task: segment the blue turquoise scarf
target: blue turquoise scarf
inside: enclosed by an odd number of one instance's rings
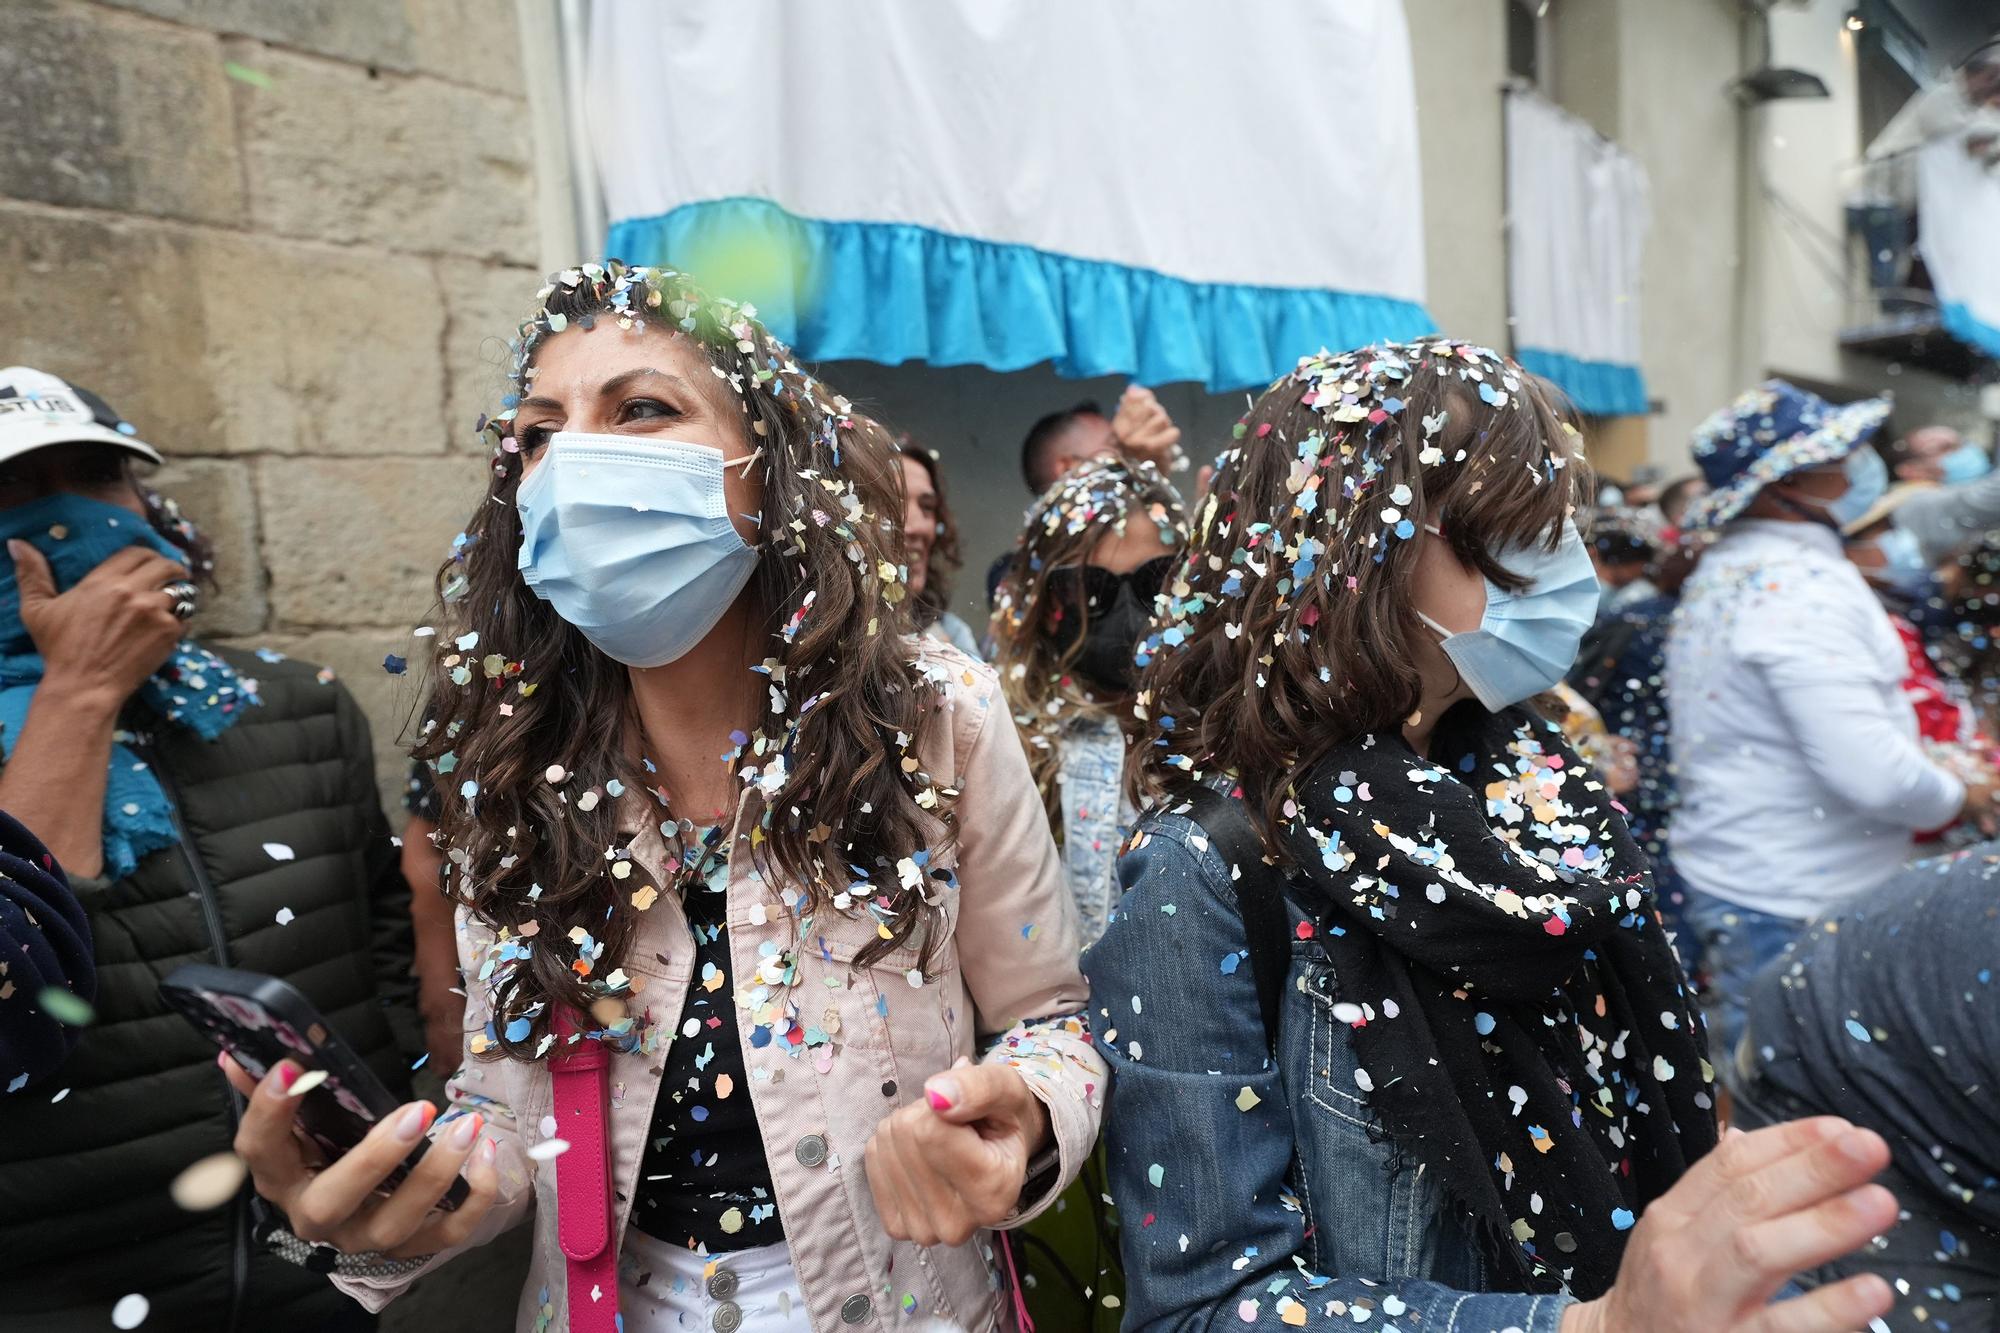
[[[60,493],[0,513],[0,540],[24,539],[47,557],[59,593],[69,590],[106,559],[130,545],[144,545],[185,564],[187,556],[158,533],[145,518],[121,507]],[[258,703],[254,682],[243,680],[220,657],[184,639],[161,668],[141,686],[136,699],[166,722],[187,728],[207,741],[238,721],[244,708]],[[131,874],[141,857],[177,841],[171,803],[149,766],[124,744],[113,742],[104,807],[104,876],[114,880]],[[45,666],[20,618],[20,598],[11,560],[0,559],[0,753],[11,757]]]

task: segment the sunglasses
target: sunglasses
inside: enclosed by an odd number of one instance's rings
[[[1095,564],[1060,566],[1051,571],[1046,582],[1048,593],[1066,603],[1092,609],[1116,604],[1121,585],[1129,586],[1134,596],[1147,605],[1161,589],[1179,556],[1165,555],[1151,559],[1122,575]]]

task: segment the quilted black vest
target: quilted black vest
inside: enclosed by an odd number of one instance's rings
[[[408,895],[378,798],[368,725],[349,693],[309,664],[224,650],[219,655],[260,685],[263,703],[213,742],[127,716],[177,809],[182,844],[151,854],[126,880],[76,883],[94,934],[99,986],[97,1017],[64,1067],[20,1092],[0,1096],[0,1327],[17,1330],[109,1328],[111,1307],[126,1293],[140,1293],[152,1304],[146,1330],[302,1330],[339,1326],[359,1309],[320,1277],[266,1256],[249,1242],[248,1193],[210,1213],[185,1213],[169,1198],[168,1184],[191,1161],[231,1147],[236,1110],[211,1046],[158,999],[157,981],[184,961],[219,963],[282,977],[302,991],[401,1096],[409,1080],[384,1001],[407,1002],[410,955]]]

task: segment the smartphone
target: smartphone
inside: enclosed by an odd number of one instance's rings
[[[287,1057],[307,1071],[324,1070],[325,1080],[302,1095],[297,1116],[298,1127],[330,1163],[356,1146],[380,1119],[402,1105],[304,996],[285,981],[259,973],[185,963],[160,982],[161,998],[258,1080]],[[381,1193],[395,1189],[421,1159],[429,1144],[423,1140],[382,1183]],[[466,1181],[458,1176],[436,1206],[445,1212],[457,1209],[469,1195]]]

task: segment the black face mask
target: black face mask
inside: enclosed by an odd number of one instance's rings
[[[1121,576],[1094,564],[1053,570],[1046,586],[1066,612],[1054,628],[1052,637],[1059,653],[1066,654],[1078,641],[1078,626],[1087,616],[1088,624],[1070,668],[1100,694],[1121,695],[1131,691],[1136,647],[1152,622],[1152,601],[1162,586],[1177,557],[1160,556]]]

